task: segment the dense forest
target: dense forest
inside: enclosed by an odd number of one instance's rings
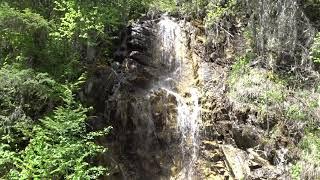
[[[80,103],[75,94],[90,72],[91,66],[107,65],[110,60],[110,52],[112,48],[112,39],[117,35],[117,31],[131,20],[137,17],[147,9],[147,2],[134,0],[126,1],[52,1],[34,0],[21,1],[1,1],[0,13],[1,39],[1,145],[0,176],[6,179],[27,179],[31,178],[42,179],[62,178],[73,179],[95,179],[106,172],[107,167],[97,166],[92,163],[96,154],[105,152],[105,148],[95,144],[92,140],[97,136],[105,135],[108,131],[108,127],[98,132],[92,132],[86,125],[87,116],[90,108]],[[89,48],[97,51],[95,57],[90,56]]]
[[[162,0],[0,0],[0,179],[287,179],[320,179],[320,0],[314,0]],[[252,159],[249,163],[233,162],[241,154]],[[224,165],[216,167],[220,162]]]

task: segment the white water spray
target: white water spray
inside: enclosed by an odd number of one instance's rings
[[[195,164],[198,156],[199,142],[199,130],[200,112],[201,108],[199,104],[199,93],[196,87],[191,84],[193,77],[191,72],[192,70],[192,61],[187,57],[186,38],[178,23],[165,16],[159,23],[160,51],[160,60],[167,68],[168,72],[159,83],[158,87],[165,90],[167,94],[175,97],[177,102],[177,122],[176,129],[181,137],[180,144],[182,155],[182,169],[178,179],[186,179],[191,180],[195,175]],[[168,83],[168,80],[173,81],[175,83]]]

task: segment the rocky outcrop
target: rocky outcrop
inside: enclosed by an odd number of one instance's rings
[[[108,137],[99,139],[99,142],[109,147],[109,158],[104,156],[103,161],[108,162],[113,169],[108,179],[167,179],[178,175],[186,164],[182,159],[190,155],[183,154],[189,152],[189,148],[185,148],[186,152],[181,148],[182,136],[179,130],[177,119],[179,109],[177,107],[185,97],[187,100],[191,95],[185,88],[194,82],[192,79],[196,68],[193,61],[188,62],[182,67],[176,59],[186,55],[184,53],[184,42],[178,48],[173,47],[175,39],[174,33],[175,28],[168,26],[169,29],[161,29],[166,28],[167,24],[159,24],[160,17],[153,18],[145,17],[143,21],[138,21],[134,23],[125,31],[121,35],[121,41],[119,49],[114,54],[116,62],[112,63],[112,86],[95,88],[109,78],[95,76],[89,81],[81,96],[88,98],[87,102],[93,102],[99,112],[100,117],[95,118],[95,124],[92,126],[112,125],[113,129],[111,133]],[[164,20],[174,26],[177,26],[177,24],[170,20]],[[178,83],[179,78],[183,79],[184,83]],[[164,40],[162,36],[173,39]],[[102,94],[108,94],[104,96],[97,97]],[[178,69],[180,66],[185,69]],[[177,74],[178,70],[182,72]]]
[[[221,148],[226,160],[228,166],[231,170],[231,171],[234,176],[235,177],[239,179],[247,179],[250,173],[249,164],[247,160],[247,154],[243,151],[235,148],[231,146],[226,145]]]
[[[175,163],[172,156],[176,150],[175,147],[170,147],[171,144],[177,144],[178,138],[173,129],[175,128],[174,114],[176,114],[175,107],[177,103],[175,98],[167,94],[165,91],[157,90],[150,92],[150,90],[161,74],[160,64],[156,61],[152,55],[154,44],[157,40],[156,31],[156,20],[149,19],[132,25],[130,32],[124,40],[124,45],[126,54],[123,58],[120,71],[123,75],[122,80],[119,85],[119,89],[108,99],[106,110],[110,116],[107,117],[114,128],[112,139],[113,144],[110,148],[111,153],[116,162],[121,162],[125,175],[119,179],[145,179],[166,177],[171,174],[171,165]],[[117,178],[115,173],[111,177]]]
[[[282,124],[280,117],[274,116],[265,117],[260,115],[257,109],[240,105],[229,96],[230,90],[228,79],[234,57],[245,53],[246,45],[242,32],[247,23],[247,18],[243,23],[236,17],[225,18],[214,31],[205,31],[201,24],[177,19],[173,20],[181,27],[186,47],[179,47],[186,57],[185,71],[177,73],[184,80],[177,82],[174,77],[167,77],[177,65],[171,60],[176,54],[167,57],[168,62],[164,62],[159,59],[159,51],[153,48],[158,46],[159,40],[157,34],[159,30],[158,24],[160,17],[143,17],[141,21],[137,21],[122,33],[119,49],[114,54],[116,62],[111,65],[98,71],[88,82],[80,96],[95,106],[98,116],[93,126],[112,125],[114,131],[107,137],[98,140],[110,148],[108,157],[103,157],[114,167],[108,179],[182,179],[181,171],[185,165],[182,161],[184,156],[190,156],[190,151],[182,155],[181,144],[182,135],[177,132],[177,122],[179,98],[174,94],[161,86],[167,86],[174,87],[181,97],[187,99],[191,97],[188,87],[195,85],[202,91],[198,102],[201,106],[201,124],[199,128],[198,156],[195,162],[195,179],[288,179],[288,170],[290,162],[297,157],[295,147],[301,137],[301,132],[295,123]],[[167,53],[173,53],[166,48]],[[190,106],[190,99],[186,104]]]

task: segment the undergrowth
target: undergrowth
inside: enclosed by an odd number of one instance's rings
[[[291,176],[296,179],[301,179],[309,177],[319,177],[320,174],[315,174],[320,172],[316,167],[320,167],[320,128],[319,124],[320,96],[319,92],[314,88],[309,89],[297,88],[291,87],[288,82],[289,81],[287,77],[282,77],[271,71],[268,71],[262,68],[250,67],[250,62],[252,62],[251,56],[245,55],[245,56],[238,58],[232,67],[229,77],[228,82],[230,90],[229,95],[230,100],[232,101],[236,108],[245,110],[247,107],[260,113],[257,118],[263,121],[265,116],[272,116],[276,118],[278,122],[288,122],[288,121],[305,124],[306,125],[300,127],[306,127],[303,131],[305,134],[299,144],[299,147],[303,153],[300,161],[293,165],[291,169]],[[313,172],[309,170],[313,168]],[[271,132],[272,133],[278,132],[279,131]]]

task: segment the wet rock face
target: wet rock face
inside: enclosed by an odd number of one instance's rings
[[[109,125],[113,127],[111,134],[104,138],[100,138],[98,141],[109,148],[109,152],[108,157],[101,157],[102,163],[106,163],[112,168],[111,175],[106,179],[160,179],[164,177],[169,177],[172,173],[172,166],[174,162],[180,155],[178,146],[180,137],[176,132],[177,101],[175,97],[160,89],[150,89],[159,78],[165,68],[154,56],[154,45],[157,41],[157,19],[153,20],[147,16],[143,21],[139,21],[121,32],[121,41],[118,48],[113,55],[116,61],[112,63],[111,67],[102,67],[93,74],[79,95],[81,99],[94,106],[96,114],[89,126],[95,129]],[[178,157],[172,157],[177,153]]]
[[[105,106],[105,99],[107,99],[109,95],[113,93],[113,88],[117,81],[117,75],[115,71],[110,67],[103,67],[105,68],[100,68],[96,70],[96,71],[90,78],[80,93],[78,94],[81,101],[84,101],[92,105],[96,108],[97,111],[102,111],[103,113]]]
[[[170,149],[169,144],[178,142],[175,134],[169,132],[176,132],[171,130],[174,126],[173,121],[175,112],[176,102],[174,97],[167,96],[166,92],[159,90],[149,93],[149,89],[153,86],[152,82],[157,80],[157,78],[160,74],[159,66],[152,56],[153,41],[157,41],[155,31],[156,22],[151,19],[131,25],[129,34],[126,34],[127,38],[123,38],[125,42],[123,43],[122,50],[126,54],[119,57],[121,64],[121,73],[123,76],[119,84],[118,89],[109,100],[106,111],[109,111],[109,118],[114,128],[114,134],[113,139],[114,145],[110,148],[116,161],[122,163],[124,173],[120,179],[147,179],[156,177],[167,176],[171,173],[170,168],[172,163],[171,154],[174,149]]]
[[[122,41],[121,45],[114,55],[117,62],[114,62],[115,78],[111,93],[104,101],[102,116],[113,128],[112,134],[108,137],[110,156],[113,159],[110,165],[116,167],[109,178],[118,179],[167,179],[179,173],[183,167],[182,157],[191,155],[183,155],[180,145],[182,137],[178,130],[178,107],[182,98],[191,98],[192,95],[187,91],[179,95],[177,92],[185,87],[182,83],[178,83],[178,78],[183,79],[187,85],[194,83],[191,81],[193,74],[193,62],[188,62],[183,68],[187,67],[188,69],[180,69],[181,73],[175,75],[181,63],[177,60],[181,55],[185,56],[184,49],[184,44],[178,44],[181,46],[175,47],[176,37],[175,33],[177,24],[173,21],[167,18],[166,22],[171,23],[167,30],[166,24],[160,24],[158,19],[145,18],[143,21],[138,21],[128,28],[126,34],[122,34]],[[101,140],[103,144],[107,140]],[[198,103],[197,101],[188,103]]]
[[[171,63],[163,63],[157,55],[157,51],[153,47],[158,43],[157,32],[159,19],[153,19],[146,17],[142,21],[135,23],[122,34],[122,43],[114,55],[117,62],[113,63],[113,68],[107,68],[96,75],[89,81],[81,96],[85,97],[89,96],[104,121],[102,123],[114,126],[107,140],[101,140],[102,145],[107,142],[110,150],[111,166],[115,167],[109,178],[114,179],[168,179],[172,177],[179,179],[179,172],[183,166],[181,162],[183,155],[179,146],[181,139],[181,134],[177,133],[177,121],[179,100],[175,95],[154,86],[177,64]],[[179,86],[172,78],[165,78],[165,85],[175,87],[177,91],[185,88],[195,83],[202,91],[199,100],[201,107],[201,118],[199,152],[199,158],[195,161],[197,177],[194,179],[225,179],[232,178],[257,179],[275,179],[286,178],[286,164],[295,157],[287,148],[296,139],[301,138],[301,133],[294,134],[290,131],[297,132],[294,124],[290,127],[279,124],[279,119],[273,117],[266,120],[258,118],[258,112],[249,108],[239,109],[228,97],[228,74],[235,54],[244,52],[245,48],[240,44],[245,44],[244,39],[239,32],[242,27],[233,27],[231,32],[232,38],[223,30],[219,29],[219,35],[215,36],[190,23],[183,22],[183,30],[187,46],[187,56],[191,59],[186,72],[180,73],[185,83]],[[282,132],[270,138],[268,132],[269,128],[274,128]],[[235,20],[231,18],[229,22],[219,23],[226,29],[230,29]],[[191,94],[185,91],[181,97],[190,98]]]

